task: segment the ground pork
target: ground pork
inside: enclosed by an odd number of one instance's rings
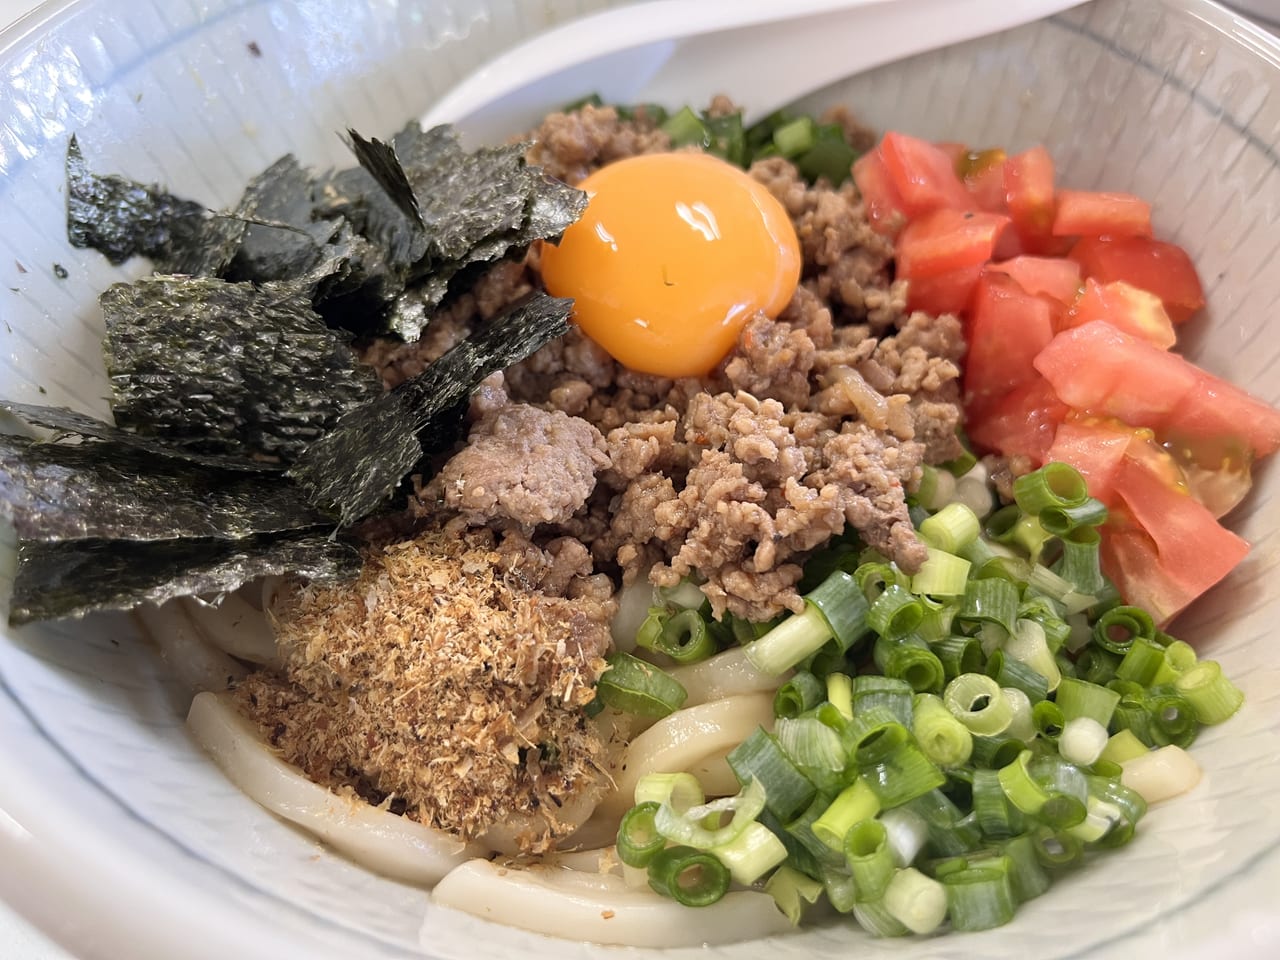
[[[509,519],[527,527],[565,522],[584,506],[595,487],[597,471],[609,465],[604,438],[592,424],[558,410],[545,410],[525,404],[510,404],[487,411],[472,427],[466,445],[448,461],[419,500],[433,499],[475,526],[496,519]]]
[[[924,557],[906,514],[905,493],[917,482],[921,464],[943,462],[960,454],[959,364],[964,344],[957,320],[907,311],[906,284],[893,278],[892,244],[871,230],[854,185],[807,184],[789,161],[769,157],[748,171],[784,205],[795,227],[803,255],[802,283],[780,317],[749,317],[732,354],[706,379],[673,380],[627,370],[576,329],[505,372],[500,386],[473,402],[480,444],[473,466],[459,453],[447,475],[426,489],[420,510],[434,509],[441,502],[478,520],[504,513],[490,479],[503,466],[511,489],[528,490],[520,464],[501,464],[527,455],[521,440],[494,426],[504,403],[536,407],[590,424],[603,438],[603,448],[592,446],[596,489],[578,483],[567,496],[564,471],[549,451],[540,466],[558,479],[537,486],[544,503],[528,502],[515,520],[554,516],[530,532],[537,543],[570,536],[589,554],[595,569],[624,582],[643,575],[662,585],[697,576],[715,611],[759,620],[802,605],[795,587],[808,554],[847,527],[909,571]],[[573,182],[612,160],[668,146],[647,118],[622,118],[611,108],[589,108],[550,116],[533,135],[528,159]],[[463,298],[430,324],[422,341],[370,356],[389,385],[422,368],[465,326],[485,322],[479,303]],[[524,264],[501,264],[486,281],[486,290],[520,297],[536,284],[536,250]],[[576,481],[582,479],[583,443],[567,440],[558,447]],[[864,147],[867,135],[846,113],[831,118]],[[479,487],[485,492],[472,507],[463,494]],[[712,112],[732,110],[727,101],[716,100]]]
[[[520,539],[495,546],[491,532],[475,531],[458,537],[433,529],[411,540],[369,549],[361,576],[354,584],[295,590],[275,613],[283,671],[252,673],[235,691],[241,707],[282,755],[318,783],[334,788],[352,787],[375,800],[393,798],[405,815],[469,839],[495,824],[526,817],[531,825],[520,844],[531,853],[544,850],[573,828],[557,820],[556,811],[580,796],[604,790],[602,745],[578,708],[593,697],[593,685],[603,669],[613,602],[588,590],[572,600],[530,589],[529,581],[564,588],[590,570],[582,545],[565,542],[544,552]]]

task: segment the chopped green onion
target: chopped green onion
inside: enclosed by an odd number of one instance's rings
[[[1010,863],[1009,876],[1012,889],[1017,900],[1021,903],[1039,896],[1047,891],[1051,882],[1037,854],[1036,845],[1030,834],[1024,833],[1005,841],[1000,848],[1004,856],[1008,858]]]
[[[963,673],[979,672],[983,669],[984,657],[980,643],[976,638],[959,635],[945,638],[931,645],[933,651],[943,665],[945,678],[950,680]]]
[[[838,186],[851,177],[853,163],[857,160],[857,152],[840,136],[820,136],[814,145],[798,157],[795,162],[802,175],[811,182],[826,178],[833,186]]]
[[[1077,674],[1080,679],[1097,685],[1104,685],[1113,679],[1121,659],[1118,655],[1091,644],[1081,651],[1076,662]]]
[[[1172,671],[1179,675],[1191,669],[1198,661],[1198,656],[1194,648],[1189,644],[1180,640],[1173,640],[1165,646],[1165,654],[1167,663]]]
[[[990,867],[973,867],[948,874],[942,882],[947,894],[949,916],[953,930],[967,932],[989,929],[1006,924],[1012,919],[1016,905],[1008,871]]]
[[[859,777],[837,795],[827,808],[812,824],[812,833],[820,840],[832,849],[843,852],[846,836],[855,823],[873,818],[881,808],[880,801],[865,780]]]
[[[1048,697],[1049,680],[1030,665],[1005,654],[1005,650],[994,650],[984,666],[984,673],[1004,688],[1015,688],[1021,690],[1034,704]]]
[[[1015,504],[1010,504],[995,511],[985,518],[984,531],[988,539],[998,544],[1010,544],[1015,542],[1015,530],[1023,515],[1023,511]]]
[[[946,673],[942,662],[923,640],[913,633],[896,640],[878,637],[873,648],[873,657],[877,667],[888,677],[904,681],[909,684],[913,692],[934,692],[941,691],[946,680]]]
[[[908,741],[910,735],[906,726],[899,722],[894,714],[884,707],[874,707],[857,711],[847,727],[844,738],[850,754],[859,765],[877,762],[890,752],[897,749]]]
[[[861,773],[880,799],[882,807],[891,808],[910,801],[945,784],[947,779],[940,769],[928,759],[918,746],[908,740],[872,763],[861,767]]]
[[[1107,740],[1107,744],[1098,755],[1099,760],[1108,760],[1112,763],[1124,764],[1133,758],[1151,752],[1151,748],[1138,739],[1131,730],[1118,730]]]
[[[1061,539],[1062,553],[1052,569],[1065,580],[1074,585],[1075,589],[1082,594],[1095,595],[1103,588],[1105,582],[1100,565],[1100,536],[1094,528],[1076,529]]]
[[[1142,794],[1117,779],[1093,776],[1087,778],[1091,800],[1096,800],[1098,805],[1105,805],[1112,822],[1110,828],[1098,842],[1102,847],[1119,847],[1132,839],[1138,822],[1147,812],[1147,803]]]
[[[851,826],[844,837],[843,850],[850,873],[854,881],[855,900],[859,902],[880,900],[896,870],[887,840],[887,832],[883,824],[874,819],[864,819]]]
[[[793,719],[811,710],[823,701],[826,691],[824,683],[808,671],[798,671],[793,677],[779,687],[775,694],[773,709],[776,717]]]
[[[1085,766],[1093,764],[1098,758],[1108,741],[1107,728],[1090,716],[1076,716],[1065,723],[1058,741],[1058,750],[1063,759],[1075,764]]]
[[[1150,729],[1154,747],[1172,744],[1186,748],[1196,739],[1199,729],[1195,707],[1181,691],[1172,686],[1150,687],[1145,705],[1151,717]]]
[[[961,675],[949,683],[944,691],[943,700],[948,709],[974,734],[985,736],[993,736],[1006,731],[1012,718],[1012,708],[998,683],[984,674],[970,673]]]
[[[692,145],[704,147],[709,143],[710,137],[705,123],[690,107],[686,106],[671,116],[661,125],[661,129],[668,134],[673,147]]]
[[[660,894],[687,906],[698,907],[707,906],[720,900],[728,890],[730,883],[730,872],[713,854],[686,846],[677,845],[660,851],[649,863],[648,880],[650,887]]]
[[[783,821],[790,820],[809,805],[815,795],[815,788],[783,751],[775,737],[759,727],[750,736],[726,755],[726,760],[740,784],[746,785],[756,778],[765,789],[765,807]]]
[[[868,612],[865,600],[851,576],[842,570],[836,570],[804,598],[806,602],[805,610],[783,620],[766,634],[745,647],[747,657],[758,670],[769,675],[778,675],[819,650],[825,643],[834,638],[842,650],[847,650],[866,634]]]
[[[1146,687],[1153,683],[1161,667],[1165,665],[1165,649],[1153,640],[1139,636],[1134,639],[1115,670],[1117,678],[1134,682]]]
[[[1004,732],[1005,736],[1031,743],[1037,733],[1032,714],[1033,708],[1031,700],[1023,690],[1016,687],[1001,687],[1002,691],[1010,703],[1012,710],[1012,718],[1008,727]]]
[[[919,531],[930,545],[949,554],[956,554],[970,544],[977,540],[981,532],[981,522],[971,508],[962,503],[949,503],[922,523]]]
[[[634,792],[634,802],[638,805],[650,802],[661,804],[669,804],[678,810],[685,810],[702,804],[705,800],[700,782],[692,773],[680,772],[676,773],[652,773],[643,775],[637,782]]]
[[[1019,619],[1014,631],[1005,642],[1004,649],[1006,656],[1018,661],[1029,667],[1044,678],[1046,682],[1046,692],[1051,692],[1056,689],[1061,678],[1056,662],[1048,646],[1044,629],[1037,621],[1029,619]]]
[[[895,865],[901,868],[913,864],[928,841],[928,826],[922,817],[904,805],[880,812],[878,818],[886,830]]]
[[[921,935],[932,933],[941,926],[947,914],[948,900],[946,889],[941,883],[912,868],[908,867],[895,872],[886,889],[882,901],[886,910],[912,932]]]
[[[1040,737],[1049,741],[1057,741],[1065,727],[1066,720],[1061,708],[1055,701],[1043,700],[1033,706],[1032,713],[1033,723]]]
[[[1094,626],[1094,640],[1101,648],[1114,654],[1123,655],[1129,648],[1135,638],[1140,636],[1149,639],[1154,638],[1155,626],[1151,615],[1139,607],[1123,605],[1111,608],[1100,616]]]
[[[765,790],[758,780],[754,779],[735,796],[719,798],[684,810],[678,809],[671,803],[661,803],[654,819],[655,827],[662,836],[674,843],[686,845],[702,850],[711,850],[733,841],[764,810]],[[717,823],[726,816],[730,818],[724,826],[708,827],[707,823]]]
[[[1077,825],[1085,819],[1087,812],[1088,787],[1084,772],[1077,766],[1054,754],[1046,754],[1032,760],[1028,767],[1031,774],[1046,790],[1048,797],[1036,815],[1042,823],[1058,829],[1064,829]]]
[[[828,625],[831,634],[842,651],[847,651],[867,635],[869,627],[868,603],[856,586],[856,580],[844,570],[838,570],[829,575],[824,581],[804,596],[807,608],[816,608]]]
[[[1013,492],[1016,504],[1025,514],[1036,515],[1049,508],[1064,508],[1077,507],[1085,503],[1088,498],[1087,484],[1080,472],[1070,465],[1060,462],[1051,462],[1038,469],[1014,479]]]
[[[908,681],[872,674],[864,674],[854,678],[852,694],[854,714],[858,714],[876,708],[886,708],[904,726],[911,726],[914,692]]]
[[[822,874],[824,890],[831,905],[837,912],[848,913],[852,911],[857,903],[857,894],[855,881],[844,865],[837,867],[824,867]]]
[[[1211,659],[1193,664],[1175,680],[1174,687],[1190,704],[1199,722],[1208,725],[1221,723],[1236,713],[1244,702],[1244,694],[1223,674],[1219,664]]]
[[[667,619],[655,643],[654,649],[670,657],[679,664],[689,664],[704,660],[716,653],[716,645],[708,630],[706,622],[696,609],[685,609]]]
[[[1032,756],[1031,750],[1022,750],[1014,762],[1001,768],[998,772],[998,778],[1008,800],[1020,811],[1030,816],[1037,817],[1050,798],[1050,794],[1045,788],[1032,774],[1028,766]]]
[[[1020,753],[1027,748],[1027,743],[1022,740],[1002,734],[997,736],[973,736],[973,753],[971,759],[973,764],[992,769],[999,769],[1015,761]]]
[[[866,560],[855,568],[852,575],[868,604],[873,602],[889,587],[895,585],[906,587],[909,583],[909,578],[894,565],[882,560]]]
[[[928,829],[928,851],[934,856],[953,856],[965,853],[977,847],[981,841],[980,833],[975,824],[966,821],[957,805],[940,790],[934,789],[908,802],[906,808],[922,818]]]
[[[857,923],[873,937],[880,938],[888,938],[904,936],[910,932],[908,928],[890,912],[882,900],[881,901],[854,903],[852,907],[852,913]]]
[[[1108,515],[1107,507],[1099,500],[1089,497],[1083,503],[1073,506],[1051,506],[1039,511],[1038,518],[1044,529],[1055,536],[1064,537],[1079,528],[1094,528],[1106,522]]]
[[[1077,717],[1086,716],[1092,718],[1104,727],[1108,727],[1116,707],[1120,700],[1120,695],[1109,688],[1081,679],[1063,678],[1056,692],[1055,701],[1065,721],[1069,721]]]
[[[820,790],[836,791],[842,788],[848,759],[841,734],[811,715],[793,719],[782,718],[777,721],[775,732],[778,742],[784,752],[801,772]]]
[[[666,839],[656,829],[655,816],[660,806],[657,802],[647,801],[633,807],[622,817],[617,835],[616,848],[619,859],[628,866],[639,868],[646,867],[655,855],[666,846]]]
[[[929,511],[940,511],[949,504],[955,492],[956,479],[949,471],[925,463],[921,469],[921,479],[915,493],[916,501]]]
[[[1043,866],[1052,869],[1070,866],[1078,861],[1083,853],[1083,842],[1066,831],[1059,831],[1046,826],[1035,828],[1031,835],[1037,857]]]
[[[733,880],[744,885],[752,884],[766,873],[784,862],[788,855],[787,849],[772,831],[759,822],[753,821],[746,824],[745,829],[732,840],[711,850],[728,869]]]
[[[815,904],[823,892],[823,886],[821,882],[785,864],[777,869],[765,883],[764,892],[772,897],[779,909],[793,925],[799,925],[806,906]]]
[[[998,840],[1010,838],[1018,832],[1021,825],[1014,820],[1017,812],[1008,801],[995,769],[976,769],[973,773],[972,797],[975,820],[984,837]]]
[[[826,699],[847,719],[851,719],[853,715],[853,706],[852,693],[853,687],[852,678],[847,674],[839,672],[834,672],[827,675],[826,680]]]
[[[1012,633],[1016,625],[1018,602],[1018,587],[1012,582],[1001,577],[968,581],[957,617],[960,621],[970,623],[982,622],[999,624],[1008,633]]]
[[[942,767],[961,766],[969,760],[973,749],[973,738],[968,728],[954,716],[939,697],[931,694],[918,694],[913,701],[913,715],[912,732],[925,755],[934,763]]]
[[[872,602],[866,616],[866,623],[878,634],[889,639],[897,639],[913,630],[922,621],[924,614],[924,608],[921,600],[904,587],[892,583]]]
[[[678,709],[687,700],[687,692],[683,686],[666,672],[655,666],[626,653],[618,652],[607,657],[608,667],[597,682],[597,697],[607,706],[622,712],[651,717],[664,717]]]
[[[813,832],[813,825],[831,804],[831,797],[818,794],[808,808],[784,826],[784,833],[793,843],[806,851],[822,869],[824,876],[827,869],[837,867],[843,872],[845,867],[842,849],[838,851],[833,849]]]
[[[802,116],[780,126],[773,131],[772,141],[779,155],[788,159],[793,159],[813,146],[816,139],[815,123],[811,117]]]
[[[953,554],[927,545],[927,557],[911,580],[911,592],[924,596],[943,597],[961,596],[965,593],[971,566],[970,562]]]

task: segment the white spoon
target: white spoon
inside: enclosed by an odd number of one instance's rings
[[[706,105],[716,93],[726,93],[742,106],[749,122],[839,79],[908,56],[1037,20],[1078,4],[1083,0],[718,0],[648,0],[567,22],[508,50],[463,80],[423,115],[424,128],[450,121],[472,142],[500,142],[552,110],[592,92],[608,102]]]

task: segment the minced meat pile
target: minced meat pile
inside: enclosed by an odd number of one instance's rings
[[[644,578],[663,587],[694,576],[715,612],[761,621],[804,607],[796,587],[809,554],[849,528],[909,572],[926,556],[908,518],[905,496],[926,464],[958,457],[960,328],[956,319],[907,312],[904,284],[893,279],[892,246],[870,229],[854,186],[808,185],[785,159],[757,162],[749,172],[781,201],[794,222],[804,259],[801,285],[781,317],[749,319],[735,349],[707,379],[671,380],[627,370],[576,330],[487,381],[472,399],[470,436],[428,483],[418,485],[403,524],[428,524],[426,538],[374,549],[357,586],[304,592],[279,618],[285,675],[257,674],[240,686],[240,697],[275,745],[321,783],[354,785],[375,797],[392,797],[421,821],[470,837],[513,814],[553,810],[576,791],[599,790],[599,744],[582,725],[580,709],[601,669],[615,587]],[[473,289],[438,311],[417,343],[373,342],[363,352],[389,388],[417,373],[466,334],[538,287],[536,248],[523,262],[500,262]],[[529,160],[573,184],[611,160],[670,148],[668,138],[641,114],[625,121],[611,107],[550,115],[534,134]],[[564,832],[550,814],[529,848],[544,846]],[[844,114],[836,116],[857,146],[868,147],[869,136]]]

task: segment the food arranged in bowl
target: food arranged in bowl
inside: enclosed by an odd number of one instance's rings
[[[359,166],[321,174],[285,157],[222,212],[99,171],[91,137],[68,144],[70,239],[117,260],[144,253],[158,272],[102,294],[115,425],[58,408],[7,404],[17,418],[56,431],[55,443],[6,440],[21,563],[10,616],[17,622],[131,607],[194,697],[188,721],[196,739],[245,792],[378,874],[434,889],[434,902],[541,931],[581,939],[657,946],[748,939],[850,916],[878,936],[994,928],[1059,878],[1104,876],[1122,862],[1147,806],[1197,783],[1197,728],[1229,720],[1243,698],[1208,655],[1179,641],[1175,616],[1244,557],[1247,545],[1217,521],[1248,493],[1251,466],[1280,440],[1275,411],[1170,350],[1205,301],[1196,269],[1181,248],[1152,236],[1151,208],[1132,194],[1071,189],[1043,148],[1005,152],[862,129],[844,113],[777,115],[751,128],[721,101],[707,110],[579,104],[545,120],[523,144],[464,153],[446,130],[405,129],[386,143],[348,132]]]
[[[74,137],[67,155],[69,239],[118,261],[148,255],[158,272],[102,294],[115,426],[62,409],[9,404],[9,412],[75,442],[6,439],[10,513],[21,539],[11,622],[138,607],[160,645],[188,617],[207,643],[190,729],[245,791],[374,869],[432,887],[438,902],[483,914],[492,901],[520,902],[511,922],[539,931],[595,940],[646,946],[729,941],[776,933],[810,915],[847,914],[876,936],[990,929],[1049,888],[1053,875],[1130,841],[1148,805],[1194,787],[1200,770],[1186,752],[1200,726],[1230,719],[1244,699],[1228,677],[1163,627],[1240,560],[1248,546],[1213,520],[1247,493],[1251,462],[1280,446],[1280,413],[1168,352],[1204,297],[1186,252],[1152,237],[1150,206],[1133,195],[1060,189],[1043,147],[1015,155],[864,130],[843,110],[819,119],[782,112],[750,127],[724,98],[704,110],[606,106],[593,99],[550,116],[522,142],[465,153],[449,129],[409,126],[387,143],[348,131],[359,166],[319,175],[285,156],[253,181],[236,207],[223,213],[90,167]],[[340,827],[332,821],[341,794],[369,808]]]

